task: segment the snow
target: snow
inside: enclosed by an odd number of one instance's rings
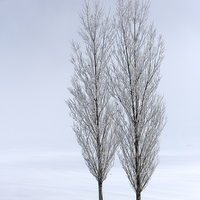
[[[0,150],[0,200],[65,200],[89,200],[98,199],[97,186],[97,182],[89,172],[84,162],[80,152],[44,151],[18,150]],[[160,155],[160,162],[148,185],[142,194],[142,199],[147,200],[200,200],[200,155],[197,154],[185,155],[169,153]],[[104,200],[128,200],[135,199],[135,195],[117,158],[116,159],[115,165],[110,172],[103,186]]]

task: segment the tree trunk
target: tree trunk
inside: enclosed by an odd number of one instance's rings
[[[138,191],[136,193],[136,200],[141,200],[141,193],[142,192]]]
[[[100,181],[98,181],[98,185],[99,193],[99,200],[103,200],[102,186],[102,182]]]

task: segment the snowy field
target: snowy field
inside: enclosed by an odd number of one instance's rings
[[[82,157],[80,153],[75,153],[46,151],[4,150],[0,150],[0,200],[84,200],[98,200],[97,189],[97,185],[96,181],[90,173],[85,165]],[[200,155],[172,155],[165,155],[160,155],[160,163],[152,177],[148,186],[142,194],[142,200],[200,200]],[[115,165],[110,172],[103,186],[104,198],[106,200],[131,200],[135,199],[134,193],[121,167],[117,158],[116,159]]]

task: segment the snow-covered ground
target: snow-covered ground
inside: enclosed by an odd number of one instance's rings
[[[0,200],[84,200],[91,200],[98,199],[97,189],[97,185],[96,181],[90,173],[85,165],[82,157],[80,153],[49,151],[5,150],[0,150]],[[175,155],[172,153],[170,154],[160,155],[160,162],[147,187],[142,194],[142,200],[200,200],[200,155]],[[130,200],[135,199],[135,195],[117,158],[116,159],[115,165],[110,172],[103,186],[104,198],[106,200]]]

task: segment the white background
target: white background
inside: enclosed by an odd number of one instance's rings
[[[0,178],[0,199],[97,199],[96,182],[85,166],[74,134],[71,128],[72,120],[69,116],[69,110],[64,101],[70,97],[67,87],[70,87],[70,80],[73,73],[73,66],[69,61],[71,52],[70,45],[70,39],[79,40],[77,32],[79,24],[78,13],[84,0],[18,0],[0,0],[0,154]],[[199,108],[200,96],[200,39],[199,12],[200,0],[161,0],[151,0],[149,19],[156,25],[158,34],[162,34],[165,41],[166,50],[161,72],[162,78],[159,89],[160,93],[164,94],[166,105],[166,111],[168,118],[168,122],[161,136],[161,162],[144,194],[145,199],[200,199],[198,191],[199,186],[200,150],[200,122]],[[113,169],[113,175],[108,177],[104,186],[106,199],[132,199],[134,194],[127,180],[123,171],[118,163]],[[115,12],[115,0],[103,1],[107,9],[111,6],[111,13]],[[55,190],[55,198],[50,198],[51,190]],[[78,156],[72,156],[73,152],[78,152]],[[60,197],[56,198],[59,193]]]

